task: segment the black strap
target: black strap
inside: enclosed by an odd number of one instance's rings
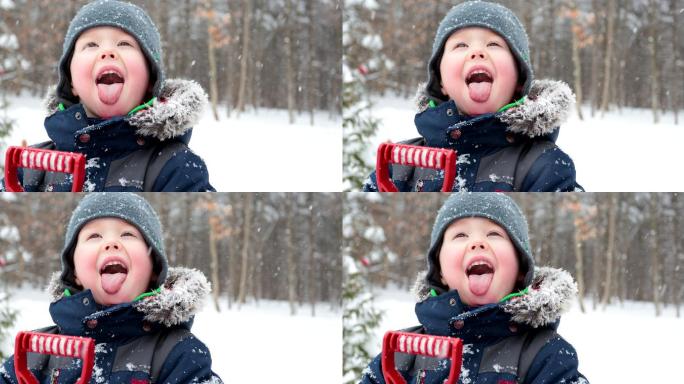
[[[547,150],[556,146],[552,141],[546,140],[536,140],[528,143],[526,150],[522,152],[517,164],[514,176],[514,191],[521,191],[522,185],[525,178],[526,177],[535,161]]]
[[[156,148],[156,155],[148,164],[144,179],[144,191],[152,191],[153,186],[165,164],[178,152],[186,150],[189,150],[186,144],[179,142],[173,142],[163,146],[161,145]]]

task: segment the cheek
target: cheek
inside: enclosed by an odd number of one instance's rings
[[[137,91],[141,90],[145,91],[147,89],[147,85],[149,81],[149,71],[145,60],[142,54],[132,54],[127,56],[125,63],[129,78],[133,80],[132,85]]]
[[[92,69],[91,62],[86,56],[80,55],[75,55],[72,59],[70,66],[70,71],[72,82],[73,87],[77,89],[87,86],[88,83],[92,81]]]
[[[518,80],[518,73],[515,62],[512,56],[508,54],[503,54],[497,58],[497,74],[500,79],[502,79],[502,83],[507,89],[514,90]]]

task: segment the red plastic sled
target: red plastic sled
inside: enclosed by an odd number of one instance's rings
[[[5,187],[8,192],[23,192],[24,190],[21,184],[18,180],[17,173],[17,168],[25,168],[34,169],[52,172],[60,172],[73,174],[72,192],[78,192],[82,191],[85,175],[85,156],[79,153],[75,153],[26,147],[10,146],[7,150],[5,160]]]
[[[462,361],[462,340],[457,338],[401,332],[390,331],[386,333],[383,340],[382,363],[382,370],[386,384],[406,384],[406,381],[396,369],[394,356],[395,352],[399,352],[409,354],[420,355],[451,360],[451,365],[449,375],[443,384],[453,384],[457,383],[460,374]]]
[[[389,164],[398,164],[424,168],[439,169],[444,169],[444,181],[441,191],[448,192],[452,190],[454,183],[457,157],[455,151],[450,149],[437,148],[389,143],[384,143],[379,146],[377,153],[376,168],[376,178],[378,187],[380,192],[398,192],[398,190],[392,181],[389,175]]]
[[[31,352],[34,353],[47,354],[65,357],[78,358],[83,359],[83,364],[81,376],[75,384],[85,384],[90,381],[92,370],[94,363],[94,350],[95,344],[93,339],[81,337],[30,332],[24,331],[17,334],[15,341],[14,363],[15,367],[15,373],[19,384],[39,384],[38,380],[34,376],[27,367],[27,353]]]

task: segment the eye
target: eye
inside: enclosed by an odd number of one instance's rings
[[[503,237],[503,236],[500,232],[496,231],[492,231],[488,232],[487,236],[492,236]]]
[[[487,44],[488,47],[491,46],[501,47],[502,45],[499,43],[495,41],[492,41]]]
[[[86,240],[97,239],[97,238],[101,238],[101,235],[98,233],[92,233],[87,236]]]
[[[467,47],[467,44],[463,42],[460,42],[456,43],[453,47],[453,49],[459,48],[463,48]]]
[[[133,44],[128,41],[122,41],[118,43],[118,46],[126,46],[133,47]]]
[[[130,237],[137,238],[137,235],[131,231],[124,231],[121,236],[124,237]]]
[[[99,46],[94,42],[90,42],[86,43],[83,47],[83,49],[97,47]]]
[[[454,239],[461,238],[466,238],[468,237],[466,233],[462,232],[460,232],[456,233],[453,237]]]

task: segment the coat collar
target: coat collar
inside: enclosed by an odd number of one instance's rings
[[[523,104],[503,111],[473,117],[462,115],[454,101],[450,100],[429,108],[429,103],[432,98],[419,90],[416,102],[420,111],[415,118],[415,123],[419,132],[426,140],[427,146],[442,147],[453,147],[461,152],[469,152],[486,147],[501,147],[510,145],[526,137],[530,138],[545,137],[553,141],[557,138],[560,124],[567,120],[574,106],[575,96],[565,82],[549,80],[535,80]]]
[[[420,322],[429,334],[461,337],[466,342],[504,337],[518,331],[522,328],[557,327],[561,316],[568,309],[577,292],[576,285],[569,273],[561,269],[546,267],[537,267],[535,271],[535,276],[527,294],[512,298],[502,303],[494,303],[478,307],[469,307],[462,302],[457,291],[450,291],[437,296],[431,296],[424,276],[420,276],[415,289],[420,301],[416,305],[416,313]],[[462,321],[462,327],[455,326],[457,321]]]
[[[115,123],[126,122],[129,127],[131,137],[147,137],[162,141],[174,138],[182,138],[187,136],[188,141],[191,129],[201,118],[208,99],[206,93],[198,83],[192,80],[168,79],[164,83],[159,96],[152,105],[128,116],[121,116],[106,120],[100,120],[94,125],[101,129]],[[57,97],[54,92],[47,97],[45,103],[49,115],[46,119],[46,128],[50,137],[56,142],[52,135],[71,133],[72,135],[87,126],[91,125],[86,118],[82,105],[78,104],[70,105]],[[58,130],[54,127],[57,123],[50,123],[51,127],[47,127],[52,118],[57,115],[62,115],[69,111],[73,117],[78,111],[82,118],[77,120],[75,125],[68,125]],[[67,108],[63,111],[59,110],[60,102]],[[75,122],[69,120],[70,124]]]
[[[166,280],[159,293],[131,302],[105,307],[96,303],[89,289],[68,296],[64,295],[65,287],[61,281],[59,272],[54,273],[48,290],[52,295],[54,301],[50,304],[50,312],[53,320],[63,334],[74,335],[83,335],[94,338],[99,341],[108,341],[121,338],[134,337],[166,327],[175,326],[191,327],[194,315],[201,309],[205,296],[210,292],[210,285],[203,274],[198,270],[183,268],[170,268]]]

